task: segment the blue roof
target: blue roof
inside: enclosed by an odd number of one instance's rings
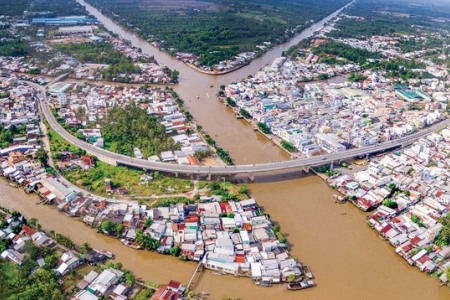
[[[72,17],[67,17],[47,18],[33,18],[31,22],[33,23],[46,24],[81,24],[94,21],[94,20],[85,16],[74,16]]]

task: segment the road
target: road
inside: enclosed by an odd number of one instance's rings
[[[96,156],[100,160],[112,164],[120,164],[150,170],[156,170],[178,174],[199,175],[203,175],[225,174],[229,175],[238,174],[252,174],[289,169],[318,166],[351,158],[385,150],[411,143],[416,140],[440,129],[447,127],[450,123],[450,119],[446,119],[436,124],[404,137],[399,138],[395,140],[367,147],[357,148],[339,152],[307,158],[299,158],[287,161],[262,163],[249,165],[223,166],[205,166],[183,165],[169,163],[151,162],[143,159],[139,159],[115,153],[99,148],[80,140],[69,133],[57,122],[46,102],[45,88],[39,85],[29,82],[29,84],[42,91],[37,95],[40,103],[41,111],[53,129],[65,139],[69,142],[78,147],[85,150],[88,154]]]

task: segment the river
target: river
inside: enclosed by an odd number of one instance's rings
[[[278,181],[264,182],[264,177],[257,177],[255,183],[249,184],[253,196],[270,214],[272,219],[279,222],[292,247],[292,255],[310,266],[315,276],[318,287],[300,292],[287,292],[280,286],[265,288],[254,286],[249,279],[213,275],[208,271],[193,283],[196,291],[209,291],[212,299],[221,299],[224,295],[249,299],[314,299],[450,299],[450,289],[440,288],[437,280],[421,273],[401,259],[387,243],[380,240],[365,222],[365,214],[348,204],[343,205],[335,204],[331,197],[334,192],[316,176],[299,177],[292,174],[277,177]],[[220,85],[239,80],[253,73],[278,56],[286,49],[309,35],[335,14],[323,20],[285,44],[276,47],[244,68],[226,75],[214,76],[199,73],[115,24],[91,6],[80,0],[82,4],[110,30],[132,41],[133,45],[152,55],[161,63],[180,71],[180,83],[175,88],[198,123],[224,148],[228,150],[237,163],[253,163],[286,159],[287,155],[262,136],[254,131],[245,121],[235,119],[233,113],[217,100],[215,95]],[[57,212],[54,207],[35,205],[37,198],[10,187],[0,180],[0,204],[21,211],[28,217],[36,217],[43,226],[69,236],[78,244],[88,242],[95,248],[113,252],[126,268],[131,269],[138,277],[161,283],[174,279],[186,283],[195,266],[194,263],[182,262],[174,258],[144,251],[137,251],[127,248],[117,241],[96,233],[90,228]]]

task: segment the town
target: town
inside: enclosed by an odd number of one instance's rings
[[[202,299],[210,292],[198,290],[202,272],[217,276],[240,277],[258,287],[282,287],[288,290],[303,290],[316,286],[316,280],[309,266],[292,254],[293,246],[277,220],[272,220],[262,200],[252,194],[243,181],[223,174],[203,181],[201,176],[171,177],[162,172],[107,164],[71,144],[50,127],[39,109],[45,104],[66,131],[93,146],[138,159],[177,165],[218,166],[235,164],[228,152],[219,146],[188,110],[192,103],[185,103],[170,86],[178,83],[178,71],[164,66],[122,37],[110,31],[88,14],[66,17],[0,18],[7,25],[2,43],[17,43],[34,51],[0,56],[0,171],[7,189],[19,188],[29,194],[33,207],[55,206],[59,214],[84,223],[91,232],[110,240],[116,239],[128,251],[152,251],[167,257],[173,256],[192,268],[192,277],[173,280],[161,285],[144,281],[122,266],[107,249],[97,250],[87,244],[76,245],[65,236],[43,229],[34,218],[27,220],[17,212],[0,208],[0,255],[11,270],[25,266],[33,279],[51,272],[51,282],[59,285],[64,296],[82,300],[99,299]],[[220,87],[218,98],[232,110],[236,119],[245,119],[255,131],[288,153],[290,159],[313,157],[393,142],[448,119],[449,83],[446,64],[448,31],[413,26],[409,33],[348,37],[339,29],[342,22],[362,22],[364,18],[344,12],[313,32],[314,36],[284,51],[282,55],[252,75]],[[351,203],[365,213],[368,225],[408,263],[448,284],[450,273],[449,199],[446,192],[450,131],[447,127],[411,143],[362,156],[337,161],[310,169],[334,189],[335,203]],[[178,59],[205,75],[228,73],[247,66],[250,61],[272,47],[272,43],[265,42],[254,52],[246,52],[212,66],[201,65],[194,54],[170,51]]]

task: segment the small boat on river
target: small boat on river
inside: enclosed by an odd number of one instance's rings
[[[304,265],[302,266],[302,270],[305,276],[309,279],[314,279],[314,277],[312,273],[310,268],[308,266]]]
[[[259,286],[266,287],[270,287],[273,285],[269,282],[263,281],[256,281],[255,284]]]
[[[309,280],[308,281],[298,282],[288,283],[286,287],[287,287],[288,290],[292,290],[293,291],[297,290],[301,290],[313,287],[315,286],[315,283],[313,281]]]
[[[121,242],[126,246],[132,248],[136,250],[138,250],[142,249],[142,246],[139,245],[133,242],[131,242],[125,239],[121,239]]]

